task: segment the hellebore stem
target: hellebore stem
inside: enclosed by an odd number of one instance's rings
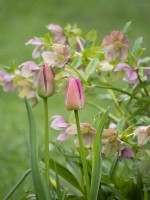
[[[48,185],[49,183],[49,135],[48,120],[48,106],[47,97],[45,98],[43,98],[44,106],[44,125],[45,141],[45,175],[47,183]]]
[[[78,112],[78,110],[74,110],[75,117],[77,130],[78,134],[78,137],[80,148],[79,150],[82,164],[83,165],[84,181],[86,188],[87,199],[90,200],[90,188],[89,179],[87,166],[86,157],[83,144],[82,135],[80,127]]]

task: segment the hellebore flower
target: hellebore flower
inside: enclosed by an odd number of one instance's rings
[[[80,79],[76,78],[69,78],[66,90],[66,99],[65,103],[67,110],[78,110],[83,108],[85,104],[85,96],[84,91],[82,85],[80,81]]]
[[[67,46],[60,44],[54,44],[51,46],[52,50],[51,52],[47,51],[45,51],[42,53],[42,57],[44,61],[44,62],[53,67],[56,67],[61,68],[68,62],[70,58],[70,54],[68,46]]]
[[[34,106],[37,102],[37,99],[35,87],[33,84],[34,83],[32,83],[27,80],[22,80],[18,82],[19,92],[19,97],[24,98],[25,96],[32,101],[32,103]]]
[[[50,24],[46,26],[48,30],[50,30],[54,36],[54,40],[56,43],[63,44],[67,44],[67,39],[64,33],[64,31],[62,27],[58,25],[54,24]]]
[[[121,152],[121,156],[120,154],[119,159],[121,160],[125,158],[130,159],[130,158],[134,158],[135,156],[131,148],[129,147],[124,147]]]
[[[80,123],[80,127],[83,138],[83,143],[84,147],[88,148],[92,148],[94,139],[96,133],[96,129],[92,127],[89,123]],[[77,129],[75,124],[71,126],[66,129],[66,133],[69,135],[77,135]],[[74,141],[76,147],[79,147],[79,141],[77,136]]]
[[[106,157],[110,156],[114,154],[118,151],[122,149],[123,145],[123,143],[118,137],[116,130],[112,129],[104,129],[102,136],[102,152]]]
[[[34,62],[30,61],[28,61],[23,63],[19,66],[22,66],[21,72],[21,76],[25,78],[28,78],[34,75],[34,72],[37,72],[35,71],[39,72],[39,68],[40,70],[39,66],[37,66]]]
[[[69,138],[67,137],[69,136],[66,131],[66,130],[68,126],[68,124],[65,118],[59,115],[56,115],[51,118],[52,119],[51,128],[55,129],[56,130],[60,130],[62,131],[58,137],[57,136],[57,140],[63,141]]]
[[[105,58],[107,60],[111,62],[112,61],[114,61],[118,58],[122,60],[125,60],[128,56],[129,41],[128,38],[123,32],[114,30],[115,31],[113,31],[103,39],[102,44],[102,46],[106,49]]]
[[[38,95],[43,98],[50,97],[48,96],[52,96],[55,90],[55,86],[54,75],[51,70],[49,66],[45,64],[41,67],[39,74],[38,75],[36,86]]]
[[[14,75],[8,74],[4,71],[0,70],[0,81],[4,84],[3,87],[4,92],[11,92],[15,90],[15,85],[14,87],[13,81]]]
[[[42,40],[36,37],[29,40],[29,41],[25,43],[27,45],[32,44],[30,45],[35,45],[35,47],[33,51],[32,56],[33,58],[37,58],[40,57],[40,50],[43,46],[44,44]]]
[[[143,145],[147,143],[150,139],[150,125],[146,126],[139,126],[134,132],[134,136],[137,136],[138,143],[139,145]]]
[[[131,84],[134,84],[135,87],[138,83],[138,75],[136,71],[137,70],[135,70],[127,64],[125,63],[119,63],[116,67],[114,71],[117,71],[115,72],[123,70],[125,72],[125,76],[124,76],[123,80],[126,81]]]

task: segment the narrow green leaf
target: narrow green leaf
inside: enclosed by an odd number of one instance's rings
[[[62,196],[61,191],[60,183],[58,174],[56,162],[55,161],[55,165],[56,179],[56,189],[58,200],[62,200]]]
[[[121,118],[120,118],[119,122],[118,122],[116,130],[118,131],[116,132],[119,132],[123,130],[124,130],[126,122],[126,120],[124,116]]]
[[[87,36],[86,34],[86,39],[85,48],[88,48],[95,44],[97,37],[97,32],[94,30],[90,30],[92,31],[88,32]]]
[[[66,166],[68,170],[69,170],[76,180],[82,189],[82,180],[81,182],[82,178],[81,171],[79,168],[79,166],[78,166],[69,159],[66,157]]]
[[[27,170],[23,176],[22,176],[20,180],[19,178],[19,180],[11,190],[6,196],[3,200],[7,200],[10,199],[10,198],[18,188],[20,186],[30,173],[31,171],[31,169]]]
[[[90,76],[91,75],[95,72],[97,66],[99,61],[98,62],[98,58],[95,58],[91,60],[85,70],[86,78],[88,79]]]
[[[132,55],[133,53],[134,55],[138,53],[137,52],[141,49],[142,41],[143,43],[143,38],[141,37],[136,40],[135,41],[133,45],[132,51]]]
[[[92,153],[92,169],[91,186],[91,199],[93,200],[97,200],[97,199],[99,188],[101,178],[102,168],[102,159],[101,155],[102,139],[102,134],[108,115],[109,111],[109,107],[103,115],[98,126],[97,132],[95,136],[94,141]]]
[[[74,58],[71,64],[73,67],[77,69],[82,63],[82,58],[80,57],[74,57]]]
[[[130,32],[131,26],[131,21],[130,21],[126,23],[123,29],[123,32],[126,34],[128,34],[129,30]]]
[[[27,99],[25,97],[25,102],[28,116],[29,126],[30,137],[29,141],[30,151],[30,158],[31,172],[34,186],[35,192],[39,200],[49,200],[46,196],[43,185],[43,182],[40,173],[39,169],[38,154],[38,144],[37,140],[36,129],[35,122],[33,114],[32,109]]]

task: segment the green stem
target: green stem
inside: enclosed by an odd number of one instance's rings
[[[86,103],[101,111],[103,112],[107,111],[105,109],[99,106],[98,106],[95,104],[89,101],[86,101]],[[109,113],[109,117],[114,121],[118,123],[119,121],[119,119],[115,116],[113,114]]]
[[[43,98],[44,104],[44,127],[45,131],[44,129],[45,135],[45,175],[47,183],[49,184],[49,135],[48,120],[48,105],[47,98]]]
[[[21,178],[12,189],[6,196],[4,199],[5,200],[11,199],[10,198],[18,188],[28,175],[30,174],[31,170],[30,168],[29,170],[27,170],[23,176]]]
[[[80,127],[78,112],[77,110],[74,110],[75,117],[77,130],[78,134],[78,138],[80,147],[79,151],[80,153],[81,160],[83,167],[84,176],[85,180],[84,178],[86,189],[87,199],[90,200],[90,188],[89,179],[87,166],[86,157],[85,153],[84,148],[82,137],[82,135]]]

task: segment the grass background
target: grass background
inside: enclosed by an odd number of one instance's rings
[[[32,60],[31,55],[33,48],[29,46],[25,46],[24,43],[34,36],[43,36],[47,31],[45,25],[52,23],[59,24],[63,26],[69,23],[76,23],[84,30],[84,34],[91,29],[97,29],[99,36],[99,42],[101,42],[102,38],[112,30],[114,29],[121,30],[126,22],[132,20],[132,30],[130,36],[131,41],[142,35],[144,39],[143,46],[147,48],[146,55],[150,54],[149,40],[150,32],[150,26],[149,22],[150,16],[150,0],[68,0],[28,0],[24,1],[20,0],[0,0],[0,25],[1,29],[0,34],[0,63],[4,65],[8,65],[13,62],[19,65],[19,64],[28,60]],[[24,102],[17,97],[17,93],[4,93],[0,89],[0,199],[2,199],[29,166],[28,151],[28,125],[24,103]],[[57,114],[69,115],[64,106],[64,99],[60,98],[56,95],[49,100],[50,112],[50,116]],[[36,118],[38,134],[41,139],[40,142],[42,143],[43,139],[42,122],[43,124],[42,101],[38,106],[34,108],[34,113]],[[96,111],[87,106],[84,112],[81,112],[81,119],[89,120],[94,116]],[[25,183],[22,188],[24,190],[28,190]],[[11,199],[19,199],[20,197],[15,196]],[[39,148],[42,152],[42,145]],[[52,133],[54,138],[56,133]]]

